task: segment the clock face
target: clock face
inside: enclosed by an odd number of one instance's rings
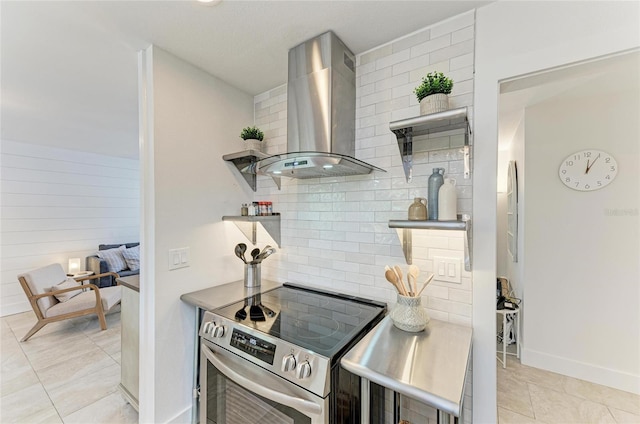
[[[599,150],[589,149],[576,152],[564,159],[559,168],[559,177],[563,184],[572,189],[582,191],[590,191],[597,190],[606,186],[612,182],[616,176],[618,169],[617,162],[610,154]]]

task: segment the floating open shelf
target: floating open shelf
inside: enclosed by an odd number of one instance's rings
[[[458,215],[458,220],[454,221],[428,221],[405,220],[390,220],[388,226],[396,229],[401,242],[403,251],[407,264],[412,264],[412,230],[446,230],[465,231],[464,242],[464,262],[466,271],[471,271],[472,262],[471,253],[469,246],[469,241],[471,230],[471,219],[466,215]]]
[[[389,126],[391,131],[396,135],[407,183],[412,180],[413,152],[413,138],[419,136],[437,134],[460,129],[464,129],[464,179],[469,178],[470,172],[470,161],[469,138],[471,131],[467,117],[467,107],[460,108],[391,122]],[[427,143],[427,151],[444,149],[442,147],[430,148]]]
[[[263,153],[255,150],[247,150],[245,151],[224,155],[223,154],[223,159],[234,164],[237,170],[254,192],[257,190],[257,176],[255,172],[251,172],[256,162],[265,158],[269,157],[269,155]],[[281,181],[279,177],[272,177],[279,190],[281,186]]]

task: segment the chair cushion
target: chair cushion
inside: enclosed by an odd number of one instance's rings
[[[122,254],[127,264],[129,269],[133,271],[139,270],[140,266],[140,249],[139,245],[134,247],[125,249]]]
[[[74,287],[77,287],[81,285],[79,282],[72,278],[67,278],[65,281],[52,287],[51,287],[50,291],[54,291],[61,290]],[[65,302],[78,295],[82,293],[82,290],[74,290],[76,291],[71,291],[59,294],[54,294],[55,298],[60,302]]]
[[[72,298],[68,301],[63,303],[58,303],[47,310],[45,316],[48,318],[72,312],[78,311],[95,307],[95,300],[96,298],[94,290],[89,290]],[[103,309],[106,312],[121,301],[121,286],[113,286],[100,289],[101,301]]]
[[[33,295],[46,293],[50,292],[52,287],[65,281],[67,277],[60,263],[55,263],[29,272],[18,275],[18,277],[23,277],[27,283],[27,284]],[[43,314],[43,316],[46,310],[59,302],[52,296],[48,296],[37,300],[38,306]]]
[[[107,264],[108,270],[112,272],[118,272],[128,268],[125,260],[123,256],[123,251],[127,249],[125,245],[121,245],[120,247],[112,249],[98,251],[97,254],[98,257],[105,260]]]

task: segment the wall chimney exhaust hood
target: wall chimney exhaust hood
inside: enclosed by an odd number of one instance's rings
[[[287,153],[268,157],[251,164],[242,171],[275,177],[310,178],[367,174],[374,170],[385,171],[355,158],[355,56],[333,32],[329,31],[289,50],[288,72]]]

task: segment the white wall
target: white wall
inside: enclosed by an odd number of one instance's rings
[[[283,178],[281,191],[268,177],[259,177],[255,200],[272,200],[276,211],[282,213],[282,249],[263,263],[263,275],[276,280],[308,284],[386,301],[392,307],[396,300],[395,289],[384,279],[384,266],[398,264],[406,271],[407,267],[396,231],[387,227],[389,219],[406,219],[408,208],[414,197],[427,197],[427,181],[433,167],[445,167],[447,175],[457,180],[458,213],[470,213],[472,205],[471,193],[472,179],[464,179],[461,149],[457,147],[414,154],[413,182],[406,182],[396,139],[388,128],[391,121],[419,115],[419,107],[413,91],[424,75],[433,70],[444,72],[455,81],[450,98],[451,108],[469,106],[469,117],[473,116],[473,78],[474,12],[469,12],[381,46],[356,57],[356,157],[387,170],[363,176],[326,178],[299,180]],[[471,272],[463,272],[462,284],[435,281],[424,291],[423,304],[432,318],[471,326]],[[286,152],[286,84],[255,97],[256,125],[264,129],[267,152],[274,153]],[[424,279],[433,270],[433,255],[463,258],[463,233],[453,231],[429,231],[427,236],[419,231],[413,233],[414,263],[420,267]],[[425,423],[428,418],[435,420],[435,410],[416,405],[412,407],[412,421]],[[467,387],[465,403],[465,421],[471,420],[471,388]],[[463,136],[444,137],[451,146],[462,146]]]
[[[5,140],[0,144],[1,182],[1,230],[0,317],[32,309],[17,279],[17,274],[53,263],[61,263],[66,271],[69,258],[81,257],[83,269],[86,256],[96,251],[99,244],[135,242],[139,240],[139,195],[138,160],[133,160]]]
[[[608,2],[497,2],[478,9],[476,25],[475,132],[474,163],[483,165],[475,168],[474,201],[474,246],[482,246],[482,249],[474,249],[473,295],[474,351],[474,387],[482,387],[482,391],[474,390],[474,422],[496,422],[495,314],[496,240],[496,173],[497,151],[498,91],[499,82],[504,79],[637,47],[640,39],[640,29],[637,24],[639,6],[637,2]]]
[[[527,160],[525,241],[526,259],[524,274],[526,285],[526,319],[524,329],[526,341],[523,352],[523,363],[629,391],[640,392],[640,268],[639,181],[640,158],[638,152],[640,133],[637,118],[640,114],[640,97],[637,92],[628,91],[609,95],[563,100],[562,96],[527,109],[525,147]],[[586,193],[568,189],[558,179],[557,168],[566,156],[583,148],[600,149],[612,154],[618,163],[619,174],[612,184],[603,189]]]
[[[253,101],[252,97],[155,46],[142,53],[146,118],[142,124],[144,135],[142,157],[153,162],[147,169],[144,193],[145,199],[145,240],[154,238],[152,262],[146,272],[143,264],[141,291],[143,306],[141,321],[143,336],[142,355],[151,359],[141,362],[140,422],[189,422],[192,400],[191,396],[194,347],[194,308],[180,301],[180,295],[242,278],[243,270],[233,252],[233,246],[241,240],[239,230],[224,225],[221,220],[222,215],[237,214],[242,203],[251,197],[250,190],[242,178],[237,176],[222,159],[222,155],[240,150],[239,131],[253,122]],[[190,267],[168,272],[168,249],[190,247]],[[153,316],[143,314],[145,308],[155,310]]]

